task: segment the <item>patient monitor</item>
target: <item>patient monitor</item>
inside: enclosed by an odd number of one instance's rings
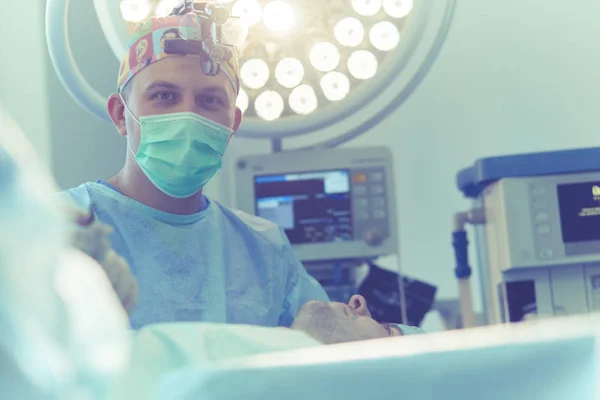
[[[248,157],[244,157],[238,161],[236,172],[237,192],[237,208],[275,222],[284,229],[298,258],[304,262],[358,259],[366,259],[397,253],[397,228],[392,165],[392,156],[386,147],[369,147],[328,150],[288,152]]]
[[[476,206],[484,208],[485,224],[480,227],[478,234],[484,306],[489,323],[521,321],[533,316],[558,316],[600,311],[600,148],[593,148],[478,160],[474,167],[461,171],[458,176],[458,184],[465,194],[476,199]]]

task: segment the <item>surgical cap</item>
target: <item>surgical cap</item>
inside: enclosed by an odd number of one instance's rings
[[[129,42],[126,53],[121,62],[118,79],[118,92],[120,93],[133,77],[148,66],[165,58],[180,55],[165,53],[164,48],[165,40],[177,39],[182,38],[183,31],[186,39],[198,40],[204,37],[209,28],[199,17],[191,13],[181,15],[173,15],[165,17],[153,17],[137,24]],[[221,62],[221,73],[225,74],[231,83],[235,93],[238,93],[240,85],[239,80],[239,62],[235,50],[233,57],[227,62]],[[190,57],[199,57],[196,55],[186,55]]]

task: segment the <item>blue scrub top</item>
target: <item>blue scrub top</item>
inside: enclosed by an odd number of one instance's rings
[[[159,211],[126,197],[104,182],[85,184],[62,193],[68,195],[83,209],[92,205],[97,219],[113,227],[111,240],[114,250],[127,260],[139,284],[139,302],[131,317],[132,326],[136,329],[152,323],[182,321],[198,321],[247,324],[267,326],[290,326],[299,308],[309,300],[329,301],[326,293],[317,281],[309,275],[293,253],[286,235],[276,224],[240,211],[232,210],[206,198],[201,211],[192,215],[177,215]]]
[[[75,201],[77,206],[87,209],[92,206],[97,219],[115,229],[110,239],[114,250],[127,260],[139,284],[139,302],[131,317],[132,328],[137,329],[153,323],[195,321],[289,327],[301,306],[311,300],[329,301],[327,294],[316,280],[310,276],[295,256],[284,231],[274,223],[236,210],[232,210],[204,196],[200,211],[191,215],[177,215],[156,210],[123,195],[107,182],[99,181],[82,185],[59,194]],[[405,335],[422,333],[421,328],[397,325]]]

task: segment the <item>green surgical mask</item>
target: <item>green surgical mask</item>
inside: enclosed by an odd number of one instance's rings
[[[129,147],[141,169],[152,183],[160,190],[169,196],[175,198],[188,198],[200,191],[222,166],[222,157],[226,149],[230,137],[233,132],[230,128],[212,121],[192,112],[175,113],[149,116],[143,116],[138,120],[126,106],[129,112],[140,125],[141,129],[140,147],[136,153]]]

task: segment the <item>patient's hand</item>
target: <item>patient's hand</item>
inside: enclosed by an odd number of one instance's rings
[[[111,247],[108,237],[112,231],[110,227],[93,219],[93,213],[80,210],[74,208],[68,207],[63,210],[67,215],[68,219],[72,222],[70,233],[70,241],[71,245],[97,261],[102,267],[109,279],[123,306],[129,314],[132,312],[137,302],[138,294],[138,286],[126,260],[118,255]]]

